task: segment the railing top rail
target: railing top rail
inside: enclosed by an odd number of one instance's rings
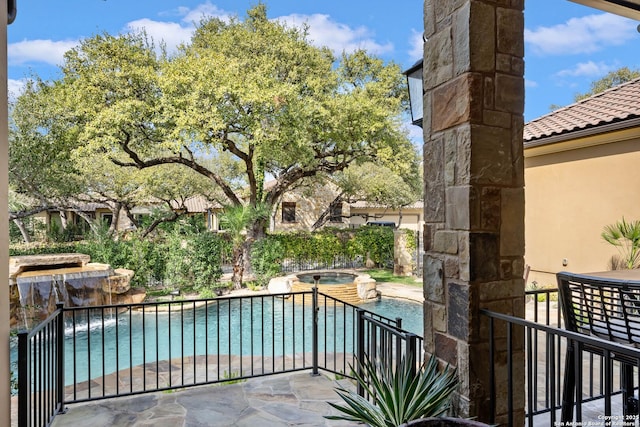
[[[192,305],[205,304],[213,302],[221,302],[239,300],[289,297],[297,295],[312,295],[313,291],[295,291],[293,292],[253,295],[222,296],[209,299],[189,299],[165,301],[147,302],[123,304],[87,306],[79,307],[65,307],[62,309],[66,312],[109,309],[128,307],[142,308],[147,307],[174,305]],[[392,319],[343,301],[332,296],[319,292],[317,293],[327,299],[341,304],[354,310],[362,310],[371,316],[394,325],[397,324],[396,319]]]
[[[192,298],[190,299],[181,299],[162,301],[158,301],[131,303],[98,305],[75,307],[64,307],[64,311],[85,311],[88,309],[93,309],[97,310],[102,309],[108,309],[122,307],[140,307],[147,306],[170,305],[202,304],[209,302],[216,302],[233,300],[252,299],[261,299],[275,297],[280,297],[294,295],[311,294],[311,291],[299,291],[295,292],[274,294],[244,295],[226,296],[220,296],[215,298],[203,299]]]
[[[397,319],[392,319],[357,306],[341,300],[330,295],[325,294],[321,292],[317,293],[330,300],[340,303],[357,311],[358,310],[365,312],[366,314],[378,319],[383,319],[391,324],[397,324]]]
[[[596,337],[583,334],[584,333],[573,332],[568,330],[545,325],[520,318],[491,311],[484,309],[480,309],[480,313],[489,317],[494,318],[540,331],[564,337],[569,339],[623,355],[638,359],[640,362],[640,348],[632,347],[628,345],[610,341]]]
[[[26,335],[27,339],[32,338],[37,333],[43,329],[57,317],[58,317],[64,309],[61,307],[59,307],[54,311],[45,319],[39,323],[33,328],[29,330],[22,330],[18,331],[18,336],[22,336]]]
[[[559,291],[558,288],[542,288],[544,289],[539,289],[529,290],[525,291],[525,295],[530,295],[545,294],[557,292]]]
[[[418,335],[414,333],[410,332],[391,324],[384,322],[382,322],[374,317],[371,317],[370,314],[374,314],[365,310],[361,310],[366,317],[367,321],[381,328],[386,330],[395,335],[401,338],[406,338],[416,336],[422,338]],[[375,314],[376,317],[382,317],[376,314]],[[389,319],[384,317],[383,317],[383,319]]]

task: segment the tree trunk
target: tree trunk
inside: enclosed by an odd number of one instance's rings
[[[112,213],[112,221],[109,228],[109,232],[110,234],[114,234],[118,231],[118,227],[119,217],[122,206],[120,202],[115,202],[113,208],[111,209]]]
[[[96,223],[95,219],[85,212],[80,211],[76,211],[75,214],[79,216],[85,220],[89,226],[92,232],[97,233],[98,229],[97,231]]]
[[[21,234],[24,241],[24,243],[31,243],[31,238],[27,229],[22,219],[14,219],[13,221],[14,223],[18,228]]]
[[[67,213],[63,210],[61,210],[60,209],[59,214],[61,225],[62,230],[66,230],[68,225]]]
[[[253,274],[252,270],[251,261],[251,250],[253,246],[254,242],[265,238],[266,234],[267,219],[258,219],[250,225],[247,229],[247,235],[244,244],[242,245],[243,257],[243,263],[244,271],[248,274]]]
[[[238,290],[242,288],[242,284],[244,271],[244,266],[243,261],[244,257],[243,255],[244,249],[244,245],[241,247],[234,248],[233,253],[233,268],[232,281],[234,290]]]

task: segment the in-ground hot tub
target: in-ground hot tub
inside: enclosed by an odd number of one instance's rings
[[[296,276],[300,283],[309,284],[316,284],[316,277],[318,280],[317,284],[326,285],[352,284],[358,276],[357,274],[341,272],[318,272],[314,273],[298,273]]]
[[[269,283],[268,288],[270,293],[279,293],[302,292],[312,290],[315,285],[320,293],[324,294],[348,303],[354,304],[378,298],[375,279],[371,278],[369,274],[361,274],[357,272],[315,271],[317,272],[305,272],[272,279]]]

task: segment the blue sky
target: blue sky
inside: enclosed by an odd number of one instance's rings
[[[17,20],[8,28],[9,82],[11,92],[17,93],[32,71],[45,79],[56,78],[63,52],[76,45],[79,40],[105,31],[116,34],[143,28],[156,40],[162,38],[169,48],[189,39],[193,26],[204,14],[225,17],[235,15],[244,16],[245,11],[257,0],[178,0],[66,0],[62,2],[47,0],[19,1]],[[525,21],[525,72],[526,86],[525,117],[527,121],[548,113],[550,104],[564,105],[571,104],[575,94],[589,90],[589,83],[620,67],[640,68],[640,35],[636,29],[638,22],[592,9],[564,0],[526,0]],[[266,0],[269,17],[295,25],[308,22],[313,42],[328,46],[336,52],[363,48],[387,60],[395,61],[406,69],[421,56],[422,12],[423,0],[374,1],[354,0],[349,1],[323,0]]]

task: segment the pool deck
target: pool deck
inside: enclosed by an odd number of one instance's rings
[[[314,376],[309,371],[254,378],[233,384],[199,386],[172,392],[161,392],[69,405],[67,413],[56,416],[52,426],[97,427],[154,426],[160,427],[239,426],[255,427],[260,426],[351,426],[357,424],[345,421],[325,419],[325,415],[339,413],[326,402],[342,402],[334,389],[338,384],[349,386],[344,380],[336,381],[324,375]]]
[[[348,380],[335,378],[332,374],[322,373],[313,377],[310,370],[255,378],[231,384],[207,385],[187,388],[169,392],[159,392],[67,405],[67,413],[56,416],[52,426],[57,427],[69,426],[80,427],[144,427],[148,426],[165,427],[244,426],[250,427],[303,426],[320,426],[337,427],[363,425],[341,420],[328,420],[323,416],[340,413],[326,402],[343,403],[335,391],[336,386],[348,388],[355,386]],[[406,299],[419,302],[423,301],[422,287],[390,283],[379,283],[378,288],[383,296]],[[583,407],[584,420],[592,420],[593,425],[602,425],[598,414],[603,414],[603,400],[599,399]],[[549,414],[534,416],[534,427],[550,425]],[[17,397],[12,399],[12,427],[17,425]],[[620,413],[621,402],[618,395],[613,402],[613,413]],[[263,291],[256,292],[244,289],[233,293],[233,295],[254,295]]]
[[[327,402],[343,403],[335,391],[335,386],[354,387],[347,379],[337,380],[324,372],[314,377],[309,370],[254,378],[236,383],[192,387],[170,392],[159,392],[67,405],[67,413],[56,416],[52,426],[97,427],[153,426],[161,427],[240,426],[256,427],[297,426],[329,426],[336,427],[360,425],[352,422],[325,419],[324,415],[339,414]],[[413,287],[391,283],[378,283],[377,287],[382,296],[407,299],[419,302],[423,301],[422,286]],[[232,295],[255,295],[269,292],[244,289],[230,293]],[[12,399],[12,426],[17,426],[17,397]]]

